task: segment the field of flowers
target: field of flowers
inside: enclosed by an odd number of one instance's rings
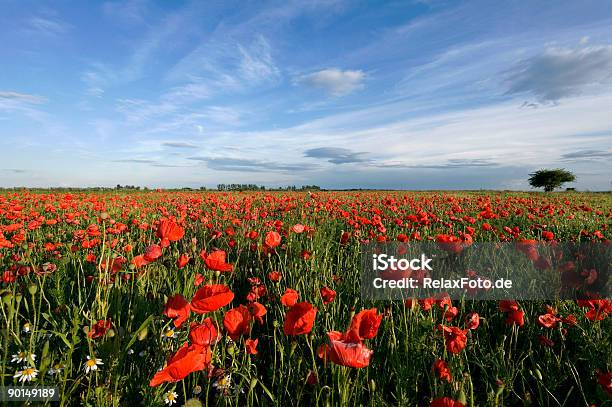
[[[452,301],[443,295],[424,300],[363,302],[360,295],[360,244],[373,241],[427,241],[494,242],[533,239],[548,241],[596,241],[606,245],[611,237],[612,201],[611,194],[561,193],[540,194],[489,192],[427,193],[399,192],[231,193],[157,191],[136,193],[22,192],[0,193],[0,249],[2,344],[1,385],[58,386],[62,405],[290,405],[515,406],[604,406],[612,401],[611,302],[605,298],[586,301]]]

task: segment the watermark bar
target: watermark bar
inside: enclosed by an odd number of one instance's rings
[[[403,300],[411,298],[422,299],[447,293],[452,299],[514,299],[521,300],[592,299],[609,298],[612,260],[612,247],[609,243],[582,242],[564,243],[532,241],[484,243],[444,242],[440,243],[430,241],[411,243],[374,243],[362,245],[361,295],[363,300]]]
[[[4,403],[15,402],[42,402],[59,401],[59,391],[57,387],[41,386],[0,386],[0,402]]]

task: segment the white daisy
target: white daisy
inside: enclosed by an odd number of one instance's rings
[[[170,329],[168,329],[161,335],[164,337],[169,339],[171,338],[175,338],[176,336],[176,332],[174,330]]]
[[[19,382],[25,382],[25,381],[29,382],[33,380],[37,375],[39,371],[37,369],[30,367],[23,367],[21,371],[17,371],[13,377],[19,379]]]
[[[129,349],[127,352],[128,355],[130,355],[134,354],[134,350],[133,349]]]
[[[103,364],[102,360],[94,357],[87,356],[87,360],[85,361],[84,366],[85,373],[89,373],[90,371],[94,371],[98,370],[98,365],[103,365]]]
[[[24,323],[24,324],[22,328],[24,333],[29,333],[31,329],[31,326],[29,322],[28,322]]]
[[[169,406],[177,402],[176,400],[178,396],[178,395],[176,392],[172,391],[165,394],[165,403],[169,405]]]
[[[15,362],[19,364],[22,363],[30,361],[34,362],[36,358],[36,355],[27,351],[22,351],[18,353],[13,355],[12,356],[11,362]]]

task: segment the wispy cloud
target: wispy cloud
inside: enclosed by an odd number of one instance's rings
[[[37,34],[50,37],[56,37],[65,34],[70,29],[70,25],[56,18],[39,16],[35,16],[28,19],[24,28],[27,33],[33,34]]]
[[[40,104],[46,101],[46,98],[37,95],[21,93],[12,91],[0,91],[0,107],[3,102],[7,104],[12,103]]]
[[[220,171],[235,171],[272,172],[280,171],[284,172],[291,171],[307,171],[315,169],[317,166],[310,164],[288,164],[244,158],[222,158],[200,157],[189,157],[190,160],[205,162],[208,168]]]
[[[313,158],[324,159],[331,163],[336,164],[359,163],[368,161],[368,159],[364,157],[365,153],[361,152],[354,152],[349,149],[343,148],[323,147],[310,149],[305,151],[304,156]]]
[[[562,161],[580,161],[584,160],[588,161],[597,160],[607,160],[612,158],[612,150],[581,150],[573,152],[564,154],[560,157]]]
[[[303,84],[317,88],[322,90],[333,96],[343,96],[364,88],[363,81],[366,75],[362,70],[343,70],[335,68],[329,68],[297,77],[295,81],[299,84]]]
[[[589,90],[599,90],[599,86],[612,84],[612,45],[594,46],[571,49],[565,48],[548,48],[540,55],[535,56],[523,61],[514,69],[508,79],[510,84],[509,93],[513,94],[520,93],[532,94],[539,100],[547,102],[556,102],[560,99],[581,94]]]
[[[184,149],[194,149],[199,147],[197,145],[190,142],[177,141],[175,142],[163,142],[161,145],[162,147],[166,147]]]
[[[146,164],[151,164],[156,163],[156,160],[151,159],[139,158],[130,158],[126,159],[121,159],[113,160],[113,162],[122,163],[127,163]]]

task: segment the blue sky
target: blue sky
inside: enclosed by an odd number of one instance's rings
[[[131,184],[153,187],[216,185],[220,183],[255,183],[269,186],[315,184],[330,188],[479,189],[527,189],[526,174],[541,167],[565,167],[578,175],[577,188],[599,190],[612,188],[612,1],[341,1],[147,1],[134,0],[99,2],[1,0],[0,33],[0,186],[85,186]]]

